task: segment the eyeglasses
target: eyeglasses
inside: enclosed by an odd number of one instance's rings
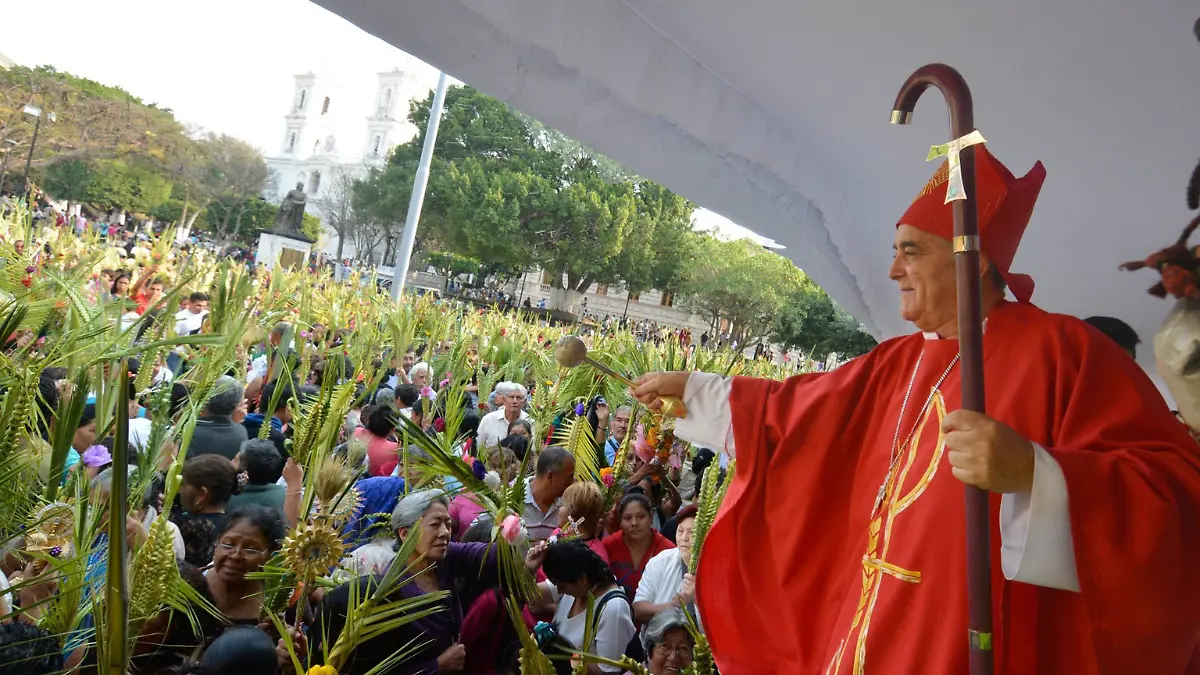
[[[231,555],[235,552],[244,558],[251,557],[260,557],[266,554],[266,550],[251,548],[240,548],[220,541],[217,545],[218,548],[227,554]]]
[[[669,657],[673,655],[680,659],[688,660],[692,658],[693,654],[693,648],[689,645],[669,645],[662,642],[655,646],[655,651],[662,656]]]

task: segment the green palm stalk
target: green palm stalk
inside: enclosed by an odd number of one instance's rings
[[[128,474],[124,469],[128,464],[128,402],[129,376],[127,362],[121,361],[118,368],[118,404],[116,408],[116,430],[112,455],[114,469],[112,473],[111,496],[108,502],[108,535],[109,543],[106,588],[104,607],[107,612],[105,643],[100,652],[101,672],[111,675],[125,675],[129,657],[129,600],[127,566],[126,520],[128,512],[127,492]]]
[[[521,648],[519,653],[520,675],[554,675],[556,671],[548,657],[540,650],[534,637],[527,629],[522,614],[520,601],[508,596],[505,606],[521,643]]]
[[[692,675],[717,675],[718,671],[712,654],[711,647],[706,637],[699,627],[693,615],[685,609],[684,614],[688,622],[687,629],[694,642],[693,653],[693,662],[688,672]]]
[[[697,570],[705,539],[716,517],[729,485],[733,480],[736,465],[735,461],[730,461],[725,479],[718,488],[717,484],[719,479],[720,469],[719,463],[714,462],[707,468],[703,477],[700,493],[697,499],[697,514],[693,532],[693,540],[690,559],[688,563],[688,571],[693,574]]]

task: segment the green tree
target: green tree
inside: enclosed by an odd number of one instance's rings
[[[193,142],[170,111],[142,101],[124,90],[70,75],[47,66],[32,68],[18,66],[7,70],[0,69],[0,140],[16,140],[27,150],[34,126],[34,119],[22,113],[26,104],[32,104],[56,116],[51,123],[44,116],[31,167],[38,169],[73,160],[98,160],[136,157],[143,162],[163,162],[179,148]]]
[[[192,192],[190,196],[200,201],[207,201],[209,208],[208,219],[215,234],[220,237],[236,237],[240,234],[245,211],[263,191],[267,178],[267,167],[261,153],[248,143],[227,135],[209,133],[199,143],[198,163],[187,172]]]
[[[631,293],[640,293],[654,288],[666,292],[678,290],[682,284],[685,265],[694,260],[701,234],[694,231],[691,224],[692,204],[663,187],[652,182],[640,180],[633,185],[636,212],[632,226],[627,229],[620,252],[609,261],[609,266],[599,275],[598,282],[609,283],[619,279]]]
[[[45,171],[44,188],[56,198],[68,201],[68,212],[74,203],[86,200],[88,196],[89,185],[93,177],[93,171],[84,160],[75,159],[50,165]]]
[[[684,258],[670,245],[684,243],[690,230],[691,204],[659,186],[612,170],[613,162],[517,113],[499,101],[466,86],[449,89],[431,167],[416,248],[435,247],[480,261],[493,270],[514,273],[536,265],[549,272],[556,290],[555,307],[568,308],[595,283],[625,282],[629,287],[643,289],[676,279]],[[395,148],[385,169],[373,172],[356,187],[356,204],[369,221],[377,224],[388,249],[404,219],[432,99],[413,103],[409,118],[422,132],[410,142]]]
[[[878,343],[852,316],[836,305],[826,293],[809,280],[801,287],[791,292],[776,318],[772,332],[772,339],[790,348],[798,349],[814,358],[822,358],[834,352],[850,357],[858,356],[871,350]]]
[[[324,231],[321,218],[305,212],[302,216],[302,221],[300,229],[301,233],[316,241],[320,240],[323,235]],[[271,208],[272,220],[275,212],[275,207],[271,205]]]
[[[432,266],[440,274],[447,277],[452,277],[462,274],[478,274],[481,264],[478,260],[440,251],[430,251],[423,255],[422,265]]]
[[[695,247],[696,259],[704,263],[688,266],[681,287],[681,303],[706,318],[715,326],[722,318],[731,323],[731,334],[744,344],[750,339],[766,336],[790,294],[803,287],[807,278],[792,262],[749,240],[724,241],[703,235]]]
[[[107,210],[123,209],[132,213],[147,214],[167,201],[171,194],[172,184],[160,174],[144,166],[120,160],[105,160],[97,163],[96,170],[87,185],[86,200]]]

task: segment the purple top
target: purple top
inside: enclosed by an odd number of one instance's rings
[[[443,610],[416,620],[360,645],[351,656],[340,675],[362,675],[396,651],[423,644],[418,650],[389,672],[394,675],[435,675],[438,671],[436,658],[459,639],[463,617],[458,598],[452,594],[447,608],[443,602]],[[440,589],[454,591],[456,580],[474,580],[483,575],[495,575],[497,571],[497,550],[489,544],[451,542],[442,561],[437,564],[435,571]],[[317,623],[310,632],[310,654],[321,659],[321,639],[327,625],[329,640],[334,641],[342,629],[349,598],[349,585],[343,585],[326,596]],[[425,593],[412,581],[400,587],[397,592],[404,598],[417,597]],[[361,577],[356,581],[361,584],[360,597],[364,597],[380,577]]]

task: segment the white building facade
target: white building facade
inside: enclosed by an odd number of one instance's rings
[[[416,135],[417,129],[407,119],[410,101],[425,98],[430,90],[428,86],[406,71],[394,69],[378,74],[374,97],[363,101],[335,79],[310,73],[295,76],[294,92],[286,116],[278,153],[267,158],[269,179],[264,198],[276,204],[299,184],[308,196],[307,211],[325,221],[319,205],[341,177],[360,178],[373,167],[383,166],[391,150]],[[316,245],[329,256],[337,253],[337,234],[326,224],[324,235]],[[343,257],[355,258],[353,241],[348,236],[343,249]]]
[[[685,327],[694,333],[697,339],[704,332],[713,332],[706,319],[685,309],[675,306],[673,293],[651,290],[638,294],[630,294],[622,285],[593,284],[586,293],[580,294],[570,311],[581,315],[585,312],[600,322],[606,317],[617,319],[626,318],[631,321],[647,320],[664,326]],[[547,306],[552,306],[555,290],[552,285],[552,274],[536,269],[528,272],[505,288],[521,304],[529,297],[531,306],[538,307],[540,301],[545,300]]]

